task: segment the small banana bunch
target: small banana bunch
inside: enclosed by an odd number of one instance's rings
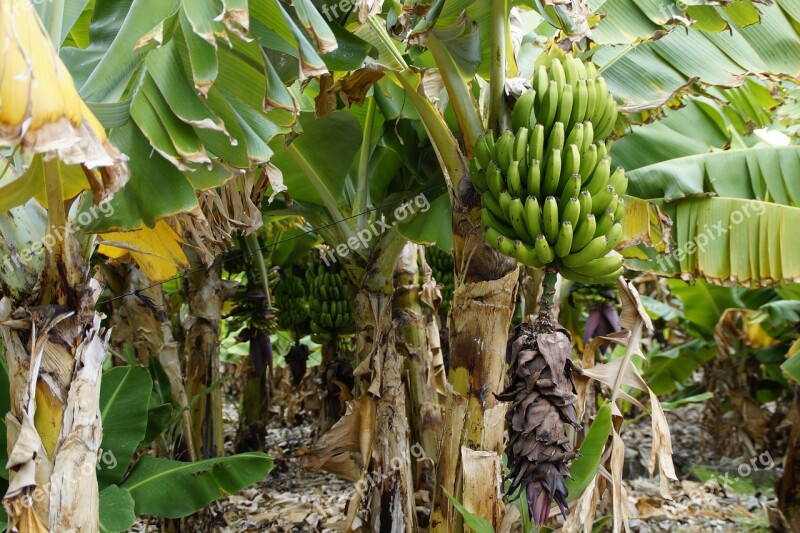
[[[290,268],[284,271],[281,281],[274,290],[275,302],[278,309],[278,324],[281,329],[293,331],[299,327],[308,317],[308,305],[306,301],[306,291],[302,280],[293,274]]]
[[[436,246],[430,246],[425,249],[425,258],[432,271],[433,276],[437,283],[441,285],[442,301],[440,311],[446,314],[451,305],[454,288],[454,265],[452,255],[442,250]]]
[[[497,139],[490,130],[477,141],[473,166],[473,185],[482,198],[481,223],[488,242],[495,248],[527,265],[540,268],[554,263],[563,277],[582,283],[602,283],[614,280],[622,273],[622,257],[613,250],[622,238],[621,218],[625,210],[623,195],[627,188],[627,179],[621,166],[612,172],[609,154],[612,141],[608,138],[617,119],[617,106],[595,66],[568,55],[542,57],[536,68],[531,89],[521,95],[512,110],[512,130],[505,130]]]
[[[344,272],[336,265],[328,267],[320,263],[306,271],[310,286],[309,314],[311,318],[311,329],[316,335],[351,333],[354,331],[355,324]]]

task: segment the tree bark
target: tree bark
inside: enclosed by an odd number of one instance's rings
[[[221,387],[217,386],[210,392],[203,392],[220,380],[219,357],[219,335],[221,320],[221,312],[223,304],[233,292],[234,286],[220,279],[220,266],[213,266],[189,280],[189,318],[187,338],[188,351],[186,376],[187,382],[186,391],[191,405],[190,414],[192,430],[191,438],[193,447],[201,458],[221,457],[224,453],[224,436],[222,422],[222,404]]]
[[[497,529],[502,521],[502,484],[496,473],[502,471],[501,464],[506,406],[496,400],[494,395],[502,391],[504,361],[509,328],[515,305],[518,276],[517,263],[488,246],[479,225],[479,199],[468,181],[462,181],[459,195],[454,203],[453,218],[456,284],[449,323],[450,339],[450,367],[448,380],[452,388],[448,394],[438,466],[431,530],[437,532],[463,531],[463,521],[443,491],[448,491],[469,510],[480,514]],[[482,467],[478,469],[468,467],[480,456]]]

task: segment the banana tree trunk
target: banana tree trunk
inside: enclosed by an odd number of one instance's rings
[[[427,491],[429,499],[433,494],[435,479],[435,459],[438,455],[438,442],[442,420],[441,411],[437,401],[434,379],[434,371],[431,351],[428,345],[426,319],[422,304],[418,262],[418,244],[407,243],[395,266],[394,287],[394,326],[398,332],[396,348],[405,362],[408,401],[408,411],[412,429],[411,433],[413,442],[420,444],[425,454],[425,459],[414,463],[415,486],[417,490]]]
[[[794,416],[789,442],[785,459],[783,475],[779,481],[777,489],[780,509],[788,521],[792,531],[800,531],[800,386],[795,386],[795,395],[794,404],[790,416]]]
[[[266,359],[273,348],[267,331],[259,330],[250,341],[250,355],[247,360],[243,362],[243,369],[241,397],[241,415],[236,447],[238,452],[264,450],[266,431],[266,417],[271,399],[271,380],[267,379]]]
[[[231,295],[236,285],[221,279],[219,266],[213,266],[199,273],[189,281],[189,310],[190,316],[187,337],[187,365],[186,376],[187,382],[186,391],[191,405],[190,414],[192,430],[191,438],[193,447],[201,458],[218,457],[224,455],[224,437],[222,419],[222,403],[221,388],[218,383],[220,379],[219,358],[219,337],[222,306]],[[211,393],[206,390],[213,386]]]
[[[168,312],[168,303],[161,285],[155,286],[135,265],[125,265],[113,270],[104,269],[105,276],[114,293],[121,294],[132,294],[138,290],[142,298],[130,296],[119,300],[112,313],[111,320],[114,336],[111,342],[111,350],[122,354],[126,344],[132,347],[139,363],[148,367],[152,358],[157,358],[169,380],[171,393],[183,413],[183,435],[192,435],[190,413],[187,408],[188,402],[179,354],[179,345],[174,338],[172,324]],[[191,438],[185,438],[184,442],[185,452],[191,461],[197,460],[197,455]]]
[[[462,517],[453,507],[444,491],[449,492],[470,511],[484,517],[497,529],[502,521],[502,458],[505,406],[494,397],[503,389],[503,372],[507,338],[516,298],[518,268],[516,262],[502,255],[487,244],[477,221],[476,200],[474,191],[467,189],[454,205],[453,215],[456,285],[449,320],[450,342],[450,366],[448,380],[452,388],[448,394],[437,471],[437,479],[431,530],[437,532],[463,531]]]

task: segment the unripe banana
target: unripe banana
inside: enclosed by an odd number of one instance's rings
[[[487,188],[495,198],[499,198],[500,193],[505,187],[505,182],[500,169],[494,161],[492,161],[486,171],[486,176]]]
[[[511,202],[513,198],[507,190],[503,190],[500,194],[498,201],[504,215],[505,219],[510,221],[509,212],[509,207]]]
[[[536,237],[535,250],[539,259],[542,264],[546,265],[552,262],[555,258],[555,252],[545,236],[541,234]]]
[[[561,170],[561,154],[560,150],[554,150],[548,159],[542,184],[541,190],[543,196],[551,196],[557,193],[560,180]]]
[[[493,214],[497,218],[501,221],[505,219],[505,215],[499,203],[499,200],[490,193],[484,193],[481,197],[482,210],[487,210]],[[505,222],[506,223],[510,222],[507,219]]]
[[[565,127],[571,124],[570,120],[573,104],[573,85],[566,84],[562,92],[557,116],[557,120],[563,123]]]
[[[603,116],[597,124],[596,132],[597,138],[606,138],[611,134],[616,123],[617,115],[618,117],[617,105],[613,97],[609,93],[608,98],[608,102],[606,106],[606,111]]]
[[[564,55],[562,59],[563,67],[564,67],[566,83],[574,86],[577,82],[579,78],[578,68],[577,64],[581,62],[570,55]]]
[[[586,79],[579,79],[573,86],[573,108],[571,116],[572,122],[576,124],[584,121],[586,117],[586,112],[588,101],[588,91]]]
[[[533,128],[532,132],[530,135],[529,149],[528,153],[531,160],[537,160],[544,163],[544,144],[545,136],[544,125],[540,124],[536,124]]]
[[[535,159],[530,161],[530,165],[526,185],[527,194],[539,197],[541,192],[541,185],[542,179],[540,161]]]
[[[595,142],[597,146],[598,152],[598,161],[609,156],[610,140],[604,140],[600,139]]]
[[[503,174],[506,174],[510,165],[513,160],[514,140],[515,139],[513,133],[509,130],[505,130],[496,143],[495,148],[494,160],[498,162],[499,167]]]
[[[525,202],[525,216],[524,218],[528,232],[532,236],[540,235],[543,231],[542,224],[542,215],[540,206],[538,200],[535,196],[528,196]]]
[[[556,60],[551,62],[550,70],[550,74],[553,80],[556,82],[559,94],[563,92],[566,85],[566,74],[563,66],[560,61]]]
[[[561,208],[562,212],[560,218],[561,222],[568,221],[572,224],[573,228],[577,225],[581,212],[579,200],[573,196],[565,202],[561,202],[563,207]]]
[[[619,197],[617,208],[614,212],[614,221],[621,221],[625,213],[626,203],[623,197]]]
[[[489,163],[492,158],[492,153],[487,143],[485,135],[483,135],[477,138],[475,149],[475,157],[480,167],[484,169],[488,168]]]
[[[543,65],[539,65],[536,70],[536,73],[533,80],[533,86],[536,93],[536,103],[535,108],[537,113],[540,113],[536,116],[541,116],[542,103],[549,87],[549,82],[550,82],[546,67]]]
[[[514,197],[523,196],[522,176],[520,174],[520,161],[513,161],[510,165],[506,176],[506,180],[509,193]]]
[[[604,251],[609,239],[604,235],[599,237],[595,238],[579,251],[562,258],[562,262],[569,267],[575,267],[586,264],[595,259],[604,255]]]
[[[543,268],[544,264],[540,260],[534,246],[529,245],[519,240],[514,241],[514,257],[523,264],[537,268]]]
[[[488,187],[486,179],[486,171],[483,169],[478,169],[471,174],[472,182],[473,186],[478,193],[482,194],[488,190]]]
[[[583,141],[581,147],[581,153],[582,155],[586,153],[594,143],[594,128],[593,124],[589,121],[583,122],[584,126],[584,130]]]
[[[603,284],[614,283],[623,273],[624,268],[620,267],[619,269],[608,275],[601,277],[588,276],[580,274],[573,269],[564,265],[560,265],[559,270],[563,277],[582,284]]]
[[[615,212],[616,214],[616,210],[618,205],[619,197],[615,191],[612,195],[612,198],[609,204],[606,208],[611,210]]]
[[[610,158],[606,157],[599,161],[593,173],[583,185],[593,196],[593,201],[596,203],[595,197],[597,196],[608,187],[608,182],[610,175],[610,168],[611,162]]]
[[[490,154],[493,158],[496,143],[495,136],[493,130],[490,129],[485,132],[484,137],[485,142],[486,142],[490,152]]]
[[[553,243],[556,241],[559,229],[559,222],[558,203],[554,196],[548,196],[545,200],[542,210],[543,230],[548,242]]]
[[[528,90],[523,93],[516,102],[512,111],[512,130],[517,131],[521,128],[526,127],[531,123],[535,123],[536,119],[534,109],[534,105],[536,98],[536,90]]]
[[[574,233],[570,252],[577,252],[587,245],[595,236],[596,224],[595,216],[589,213],[582,216]]]
[[[576,173],[569,177],[561,193],[561,197],[560,198],[562,206],[561,212],[563,208],[571,202],[570,198],[574,198],[577,203],[579,194],[580,196],[581,184],[580,175]],[[579,202],[578,204],[578,212],[579,210]]]
[[[558,105],[560,100],[560,93],[557,82],[555,80],[551,80],[543,102],[542,103],[542,111],[537,114],[540,121],[544,125],[545,133],[548,133],[553,126],[558,109]]]
[[[621,222],[615,222],[612,227],[607,236],[609,241],[604,249],[604,255],[612,251],[621,241],[623,234],[623,228]]]
[[[607,209],[597,220],[594,235],[596,237],[607,235],[615,221],[615,216],[613,211]]]
[[[482,226],[490,226],[501,234],[511,238],[517,238],[517,235],[514,229],[507,221],[500,217],[498,217],[488,209],[481,209],[481,222]]]
[[[594,116],[597,106],[597,101],[596,80],[593,78],[587,80],[586,89],[587,87],[587,100],[586,111],[584,116],[584,120],[591,122]]]
[[[562,222],[554,248],[556,256],[562,258],[569,255],[573,237],[573,225],[568,219]]]
[[[513,257],[514,251],[514,239],[507,238],[501,235],[497,240],[498,244],[498,248],[503,254],[508,256]]]
[[[595,64],[591,62],[587,62],[583,64],[586,73],[585,78],[590,81],[592,81],[597,78],[599,74],[597,68]]]
[[[564,123],[560,122],[556,122],[553,126],[546,147],[551,158],[553,153],[556,150],[563,152],[565,138]]]
[[[569,144],[564,153],[564,162],[562,166],[562,170],[558,190],[562,192],[570,177],[576,175],[580,176],[579,172],[581,159],[579,149],[576,144]]]
[[[604,78],[602,76],[595,79],[594,86],[595,95],[596,99],[596,103],[593,115],[591,117],[591,121],[597,125],[606,112],[606,107],[608,103],[608,98],[609,94],[607,88]],[[603,137],[598,137],[598,139]]]
[[[506,238],[497,231],[497,230],[490,226],[487,225],[483,227],[484,235],[487,241],[491,246],[500,251],[504,253],[500,246],[502,242],[504,246],[507,250],[508,248],[505,244],[506,241],[512,244],[510,250],[513,250],[513,241]]]
[[[582,180],[583,187],[585,188],[596,166],[598,159],[597,146],[593,144],[588,147],[588,149],[582,152],[581,157],[580,167],[578,172],[580,173]]]
[[[521,240],[527,243],[534,244],[534,237],[528,231],[525,221],[524,204],[520,198],[514,198],[509,207],[509,215],[512,227]]]
[[[593,202],[591,194],[586,189],[582,189],[578,197],[580,204],[581,217],[592,212],[592,204]]]
[[[527,152],[528,148],[529,134],[529,129],[525,125],[516,130],[513,156],[514,160],[521,161],[527,161],[528,156]]]
[[[580,274],[596,278],[602,278],[613,274],[623,266],[623,258],[618,252],[612,251],[606,255],[593,260],[586,264],[576,267],[572,267],[572,270]]]
[[[573,145],[573,143],[578,149],[579,154],[580,150],[583,145],[584,127],[583,122],[573,125],[565,141],[565,146]]]
[[[617,194],[621,196],[625,194],[628,186],[628,179],[625,175],[623,167],[618,167],[611,175],[609,179],[609,184],[614,186]]]
[[[613,186],[609,185],[601,192],[593,196],[593,207],[592,211],[596,216],[603,213],[607,209],[609,208],[615,194],[615,190]]]

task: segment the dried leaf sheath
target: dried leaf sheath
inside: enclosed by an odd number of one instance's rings
[[[512,496],[520,486],[524,488],[530,511],[537,524],[542,524],[549,516],[551,500],[555,499],[565,516],[567,512],[567,489],[563,478],[569,474],[568,462],[576,456],[565,430],[565,423],[580,428],[575,408],[577,398],[572,377],[573,365],[570,359],[571,345],[569,334],[562,328],[556,327],[541,314],[533,324],[524,323],[516,328],[508,344],[506,355],[511,381],[507,389],[497,396],[499,400],[513,402],[506,416],[509,427],[509,440],[505,450],[508,460],[510,484],[507,495]]]

